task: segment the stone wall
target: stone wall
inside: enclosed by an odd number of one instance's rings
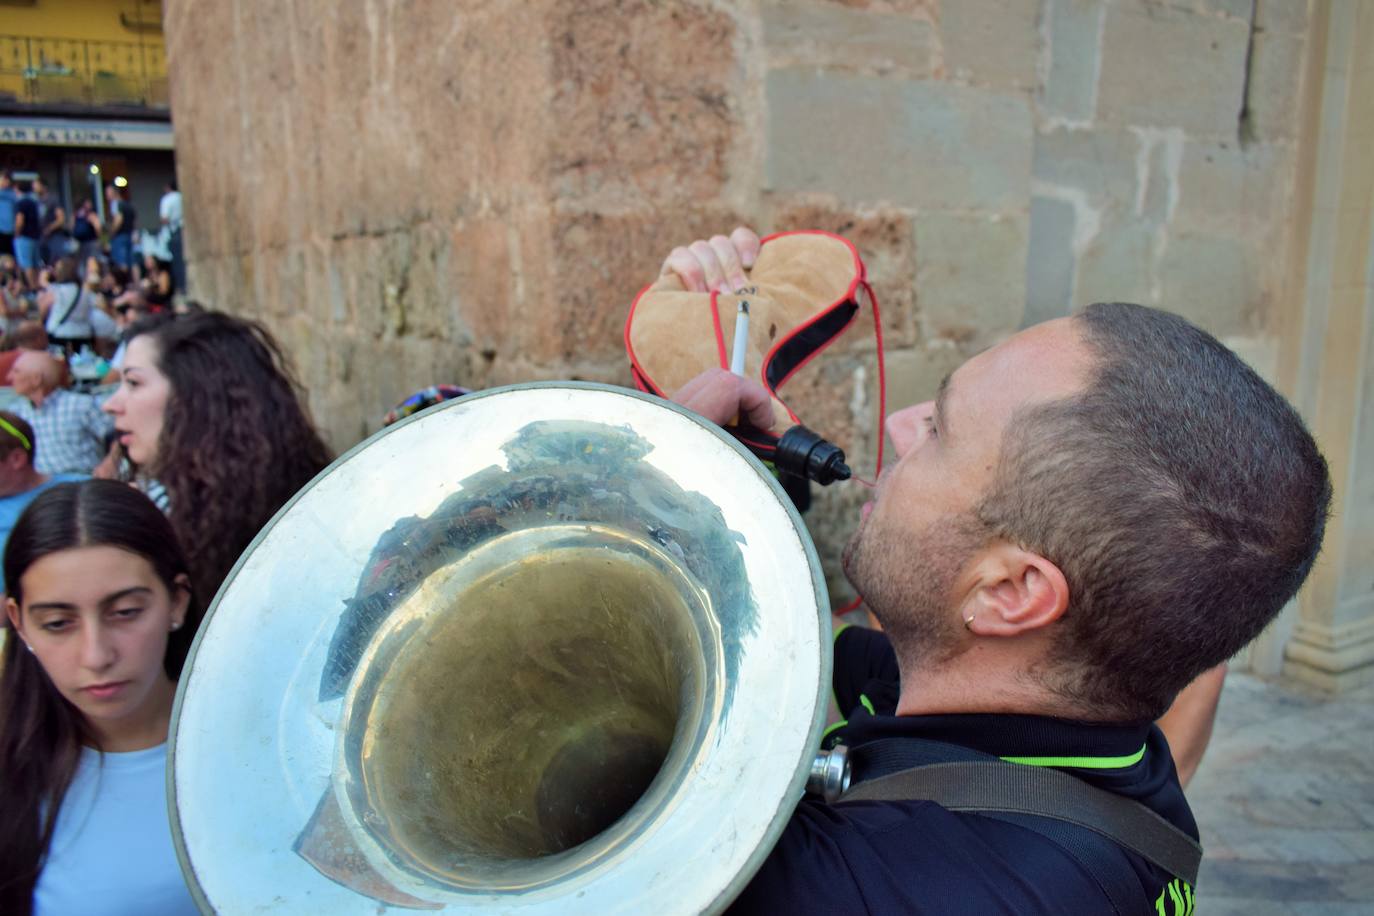
[[[522,3],[433,0],[175,0],[165,20],[194,292],[220,307],[264,318],[292,351],[316,416],[340,450],[377,428],[384,410],[411,391],[440,380],[483,386],[544,377],[629,381],[619,332],[629,301],[673,244],[744,222],[766,229],[821,228],[846,234],[864,253],[884,312],[890,408],[926,398],[949,369],[1000,336],[1098,299],[1128,299],[1175,309],[1215,332],[1273,377],[1289,249],[1309,11],[1305,0],[761,0],[532,0]],[[870,325],[790,385],[800,416],[847,446],[857,465],[872,468],[876,358]],[[830,572],[861,495],[835,487],[809,517]]]

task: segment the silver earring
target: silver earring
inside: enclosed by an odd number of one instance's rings
[[[33,649],[32,645],[25,642],[26,647],[30,653],[34,653],[35,650]]]
[[[170,627],[171,631],[175,631],[179,629],[181,625],[181,622],[177,622],[173,621]]]

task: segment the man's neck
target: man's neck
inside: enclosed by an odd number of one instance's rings
[[[938,663],[903,661],[899,653],[899,666],[901,673],[901,691],[896,710],[897,715],[979,714],[1018,714],[1050,716],[1071,719],[1083,719],[1082,712],[1021,668],[1006,664],[1005,659],[995,658],[996,650],[981,651],[977,646],[950,660]]]
[[[51,389],[39,388],[29,393],[28,397],[35,408],[40,408],[44,402],[56,389]]]
[[[7,486],[0,486],[0,498],[12,496],[27,492],[43,484],[49,479],[47,475],[38,472],[30,465],[25,471],[18,474]]]

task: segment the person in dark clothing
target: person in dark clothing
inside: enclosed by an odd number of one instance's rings
[[[0,256],[13,255],[13,241],[14,225],[18,195],[8,171],[0,171]]]
[[[39,246],[41,235],[41,225],[39,204],[32,194],[32,186],[30,182],[20,182],[15,186],[19,196],[15,207],[14,248],[15,258],[19,266],[23,270],[28,288],[33,289],[38,286],[38,272],[41,265]]]
[[[824,740],[849,746],[858,785],[893,772],[875,748],[896,746],[926,762],[997,761],[1057,770],[1116,796],[1136,800],[1187,837],[1198,838],[1164,735],[1153,724],[1183,688],[1251,641],[1299,589],[1320,548],[1332,491],[1326,463],[1296,412],[1232,352],[1178,315],[1112,302],[1036,326],[978,355],[946,377],[934,399],[894,413],[886,421],[898,461],[885,470],[843,555],[844,571],[884,630],[845,629],[836,639],[835,700],[846,717]],[[1183,916],[1194,909],[1190,883],[1082,825],[1046,828],[1043,816],[949,809],[928,801],[844,801],[832,804],[802,801],[777,845],[734,904],[736,912],[861,913],[1147,913]],[[744,230],[672,252],[665,264],[690,290],[736,283],[758,249],[757,235]],[[754,415],[769,395],[755,382],[712,369],[681,402],[716,423]]]
[[[119,188],[112,184],[105,188],[110,238],[110,259],[117,266],[127,269],[134,267],[133,242],[137,219],[136,211],[130,202],[130,195],[128,187]]]
[[[67,212],[57,194],[53,193],[41,178],[36,178],[33,184],[34,196],[39,205],[41,229],[40,234],[40,258],[45,265],[53,265],[61,258],[70,253],[69,248],[71,239],[70,230],[67,224]]]

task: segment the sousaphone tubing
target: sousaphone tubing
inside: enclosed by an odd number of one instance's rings
[[[375,913],[392,909],[542,913],[696,913],[722,910],[758,869],[800,798],[815,756],[829,688],[829,610],[814,548],[797,514],[766,468],[722,430],[658,398],[606,386],[562,383],[525,385],[466,396],[391,426],[342,457],[285,506],[240,559],[203,623],[177,692],[168,783],[178,854],[197,902],[207,913]]]

